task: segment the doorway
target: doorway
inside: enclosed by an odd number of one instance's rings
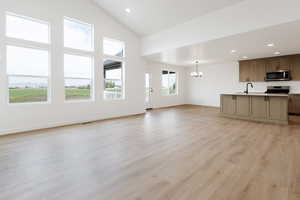
[[[153,108],[152,101],[152,95],[153,91],[152,84],[152,77],[151,73],[145,73],[145,109],[147,110],[151,110]]]

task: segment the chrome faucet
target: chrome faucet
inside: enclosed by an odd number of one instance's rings
[[[252,89],[253,88],[253,84],[251,83],[247,83],[246,86],[246,91],[245,89],[244,93],[248,94],[249,92],[248,86],[250,85]]]

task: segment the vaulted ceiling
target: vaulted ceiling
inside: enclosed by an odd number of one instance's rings
[[[126,25],[132,30],[142,36],[147,35],[153,34],[179,24],[181,24],[194,18],[237,3],[244,0],[94,0],[97,4],[121,22]],[[128,7],[132,12],[129,14],[124,10]]]
[[[298,37],[300,34],[300,14],[299,10],[300,4],[299,0],[276,1],[272,0],[181,0],[93,0],[100,6],[119,21],[141,36],[142,42],[142,55],[149,60],[163,63],[187,66],[192,64],[195,60],[200,60],[200,63],[209,64],[230,61],[237,61],[245,58],[242,57],[253,58],[275,56],[274,53],[278,50],[282,55],[300,53],[300,43]],[[274,47],[267,47],[267,43],[274,43]],[[130,14],[125,11],[126,7],[130,9]],[[236,50],[236,53],[231,53],[230,50]]]

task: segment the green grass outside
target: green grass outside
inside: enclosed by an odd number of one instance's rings
[[[9,89],[9,102],[12,103],[19,103],[38,102],[43,102],[47,101],[47,89],[45,88],[18,88],[14,89]],[[89,99],[90,97],[90,89],[66,88],[68,89],[65,89],[66,96],[66,100],[72,100]]]
[[[89,99],[91,97],[90,94],[90,89],[86,89],[72,88],[66,88],[65,91],[65,96],[66,100],[80,100]]]
[[[45,88],[19,88],[15,89],[9,89],[9,102],[12,103],[20,103],[37,102],[43,102],[47,101],[47,89]]]

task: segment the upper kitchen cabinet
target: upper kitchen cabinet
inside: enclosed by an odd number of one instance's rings
[[[263,82],[265,81],[266,73],[268,72],[289,71],[290,71],[291,76],[292,80],[299,81],[300,81],[300,54],[296,55],[280,56],[277,57],[265,58],[249,60],[240,61],[240,82]]]
[[[255,63],[254,73],[254,77],[253,82],[263,82],[265,81],[266,71],[266,61],[263,59],[257,59]]]
[[[240,61],[240,66],[239,71],[240,69],[239,74],[240,82],[250,82],[251,80],[251,76],[253,73],[253,69],[252,64],[251,66],[252,61]]]
[[[300,81],[300,55],[295,55],[291,56],[291,69],[290,67],[291,72],[291,76],[292,80],[299,81]]]
[[[266,61],[266,72],[275,72],[280,70],[280,61],[279,57],[274,57],[276,58],[267,58]]]
[[[281,56],[280,58],[279,56],[280,62],[279,70],[288,71],[292,70],[291,69],[291,64],[292,56]]]
[[[265,78],[266,72],[265,64],[265,60],[261,59],[256,59],[258,60],[254,60],[240,61],[240,82],[263,82]]]

